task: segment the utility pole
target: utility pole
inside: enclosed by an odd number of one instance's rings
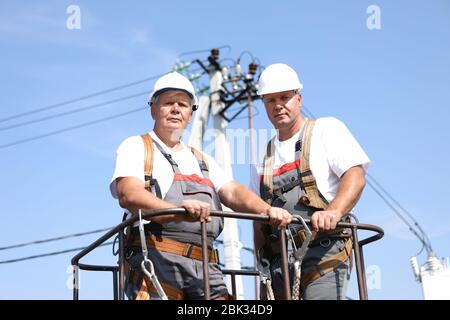
[[[201,60],[195,60],[209,77],[209,88],[210,96],[201,96],[199,100],[199,107],[194,118],[191,135],[189,141],[189,145],[202,150],[204,136],[208,127],[209,116],[211,115],[213,119],[214,137],[214,146],[215,160],[228,176],[232,178],[231,151],[226,132],[229,123],[237,117],[245,108],[251,107],[251,98],[257,99],[256,93],[256,89],[252,82],[257,70],[257,66],[253,61],[249,67],[249,71],[246,76],[242,75],[240,66],[238,63],[234,66],[236,70],[236,74],[229,78],[229,68],[219,66],[219,49],[212,49],[208,59],[209,65],[205,66]],[[243,246],[239,239],[238,228],[238,220],[231,218],[224,218],[223,240],[225,261],[225,269],[241,269],[241,264],[240,251]],[[239,110],[234,116],[230,117],[226,116],[226,112],[234,103],[241,103],[247,99],[250,102]],[[244,299],[244,290],[241,276],[236,276],[235,282],[237,299]],[[228,287],[231,292],[231,279],[228,275],[227,280]],[[232,84],[232,88],[228,88],[225,83]],[[224,210],[231,210],[225,207]],[[251,150],[250,154],[253,161]],[[252,147],[252,140],[250,144]]]

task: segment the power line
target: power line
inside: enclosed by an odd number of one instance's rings
[[[0,264],[6,264],[18,262],[28,260],[46,257],[58,255],[71,252],[84,250],[84,249],[88,247],[78,247],[80,248],[76,248],[59,251],[53,252],[37,255],[29,256],[15,259],[7,260],[0,261]],[[106,243],[97,246],[100,247],[113,244],[114,240]]]
[[[370,180],[366,180],[368,184],[376,194],[390,207],[394,212],[408,227],[410,231],[411,232],[418,238],[421,243],[427,250],[428,252],[429,248],[425,239],[419,235],[419,234],[414,228],[392,204],[392,203],[388,201],[378,189],[374,187],[374,185]]]
[[[427,235],[415,219],[410,212],[403,207],[396,199],[392,197],[390,193],[370,174],[367,174],[368,177],[389,197],[397,206],[401,210],[414,222],[414,224],[418,229],[421,233],[422,235],[425,239],[430,250],[432,251],[431,243]]]
[[[60,107],[76,102],[84,100],[115,91],[136,85],[142,83],[152,80],[156,79],[166,74],[167,73],[163,73],[158,75],[150,77],[122,85],[108,89],[83,96],[62,102],[48,106],[25,112],[17,114],[4,118],[0,118],[0,123],[14,119],[19,118],[33,114]]]
[[[168,73],[166,72],[160,74],[139,80],[128,83],[93,93],[83,96],[75,98],[58,103],[51,105],[28,111],[3,118],[0,118],[0,123],[3,122],[19,118],[49,110],[61,107],[66,105],[84,100],[122,89],[137,85],[145,82],[157,79]],[[203,49],[201,50],[189,51],[182,53],[178,56],[178,59],[184,56],[196,53],[210,51],[210,49]],[[219,49],[226,48],[231,52],[231,46],[227,45],[224,45],[217,48]]]
[[[105,106],[114,103],[126,100],[140,96],[148,94],[146,90],[145,92],[142,92],[123,97],[108,101],[72,110],[65,112],[59,113],[45,117],[40,118],[19,123],[3,127],[0,127],[0,131],[2,131],[15,128],[48,120],[68,115],[77,113],[82,112],[96,108]]]
[[[83,236],[86,235],[93,234],[109,230],[112,228],[102,228],[104,229],[99,229],[85,232],[77,233],[70,234],[57,237],[49,238],[50,239],[39,240],[23,243],[12,245],[1,247],[0,246],[0,251],[5,250],[28,246],[38,244],[62,240],[70,238]]]
[[[403,222],[407,225],[409,229],[419,240],[426,249],[428,253],[432,252],[431,244],[429,238],[412,215],[411,215],[384,189],[371,175],[367,174],[368,178],[374,181],[367,180],[368,184],[377,195],[386,203]],[[398,207],[403,209],[407,213],[409,217],[414,223],[418,230],[417,231],[397,209],[392,203],[388,201],[380,191],[380,190],[376,188],[374,184],[376,184],[391,200],[393,202],[398,205]]]
[[[191,55],[197,53],[209,52],[212,50],[210,49],[198,49],[200,50],[196,50],[183,52],[178,55],[177,59],[179,59],[184,56],[189,55]],[[216,48],[219,49],[227,48],[229,51],[228,53],[232,52],[231,51],[231,46],[229,45],[223,45]]]
[[[122,113],[117,114],[107,117],[92,121],[88,122],[78,125],[58,130],[50,132],[45,134],[32,137],[5,144],[0,145],[0,149],[2,149],[36,140],[40,139],[61,133],[69,131],[74,130],[91,125],[102,122],[117,118],[146,109],[148,107],[142,107],[135,109]]]

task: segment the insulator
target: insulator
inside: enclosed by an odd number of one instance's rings
[[[240,76],[242,74],[242,70],[241,65],[237,63],[235,66],[235,71],[237,76]]]
[[[221,71],[222,73],[223,78],[224,80],[228,80],[229,71],[227,67],[223,67]]]
[[[179,61],[178,64],[177,62],[173,68],[173,71],[180,72],[181,72],[188,68],[192,63],[190,62]]]
[[[444,258],[442,258],[442,263],[445,270],[450,270],[450,262],[448,257]]]
[[[410,260],[411,267],[412,267],[415,278],[416,281],[420,281],[420,271],[419,266],[418,264],[416,256],[410,258]]]
[[[427,270],[434,271],[442,270],[443,268],[442,264],[441,263],[438,258],[431,254],[428,257],[426,265],[427,266]]]
[[[198,73],[193,73],[195,74],[191,74],[189,78],[190,81],[193,81],[199,79],[201,75]]]

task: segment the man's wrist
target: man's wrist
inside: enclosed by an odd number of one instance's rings
[[[332,204],[326,209],[326,211],[330,211],[332,212],[340,219],[346,215],[345,211],[343,209],[335,207],[334,208]]]

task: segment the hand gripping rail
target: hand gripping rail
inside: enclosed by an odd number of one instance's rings
[[[108,271],[113,273],[113,299],[124,300],[124,229],[133,224],[139,219],[139,215],[134,215],[133,217],[119,224],[106,233],[72,258],[71,263],[73,267],[73,300],[79,300],[79,276],[80,270],[93,271]],[[370,243],[381,239],[384,235],[384,230],[377,226],[366,224],[339,222],[337,227],[351,228],[359,294],[361,300],[367,300],[368,297],[362,247]],[[119,256],[118,266],[108,266],[81,264],[80,260],[109,239],[118,234],[119,242],[119,248],[118,252]],[[205,299],[210,299],[209,278],[209,271],[207,267],[208,260],[207,233],[206,222],[202,222],[203,274],[205,280],[204,285]],[[242,219],[259,221],[268,223],[269,218],[258,214],[254,214],[233,212],[211,211],[211,216]],[[291,299],[291,294],[289,284],[287,250],[281,250],[283,274],[284,299]],[[174,209],[165,209],[155,210],[142,214],[143,219],[172,214],[186,214],[185,208],[176,208]],[[237,275],[244,275],[259,276],[258,270],[223,270],[223,274],[230,274],[232,278],[233,295],[235,295],[235,281],[234,277]],[[359,241],[357,231],[364,230],[375,232],[377,234]],[[286,232],[280,232],[280,239],[281,248],[286,248]],[[292,223],[301,223],[303,222],[294,216]],[[310,221],[306,218],[304,222],[310,226]]]

